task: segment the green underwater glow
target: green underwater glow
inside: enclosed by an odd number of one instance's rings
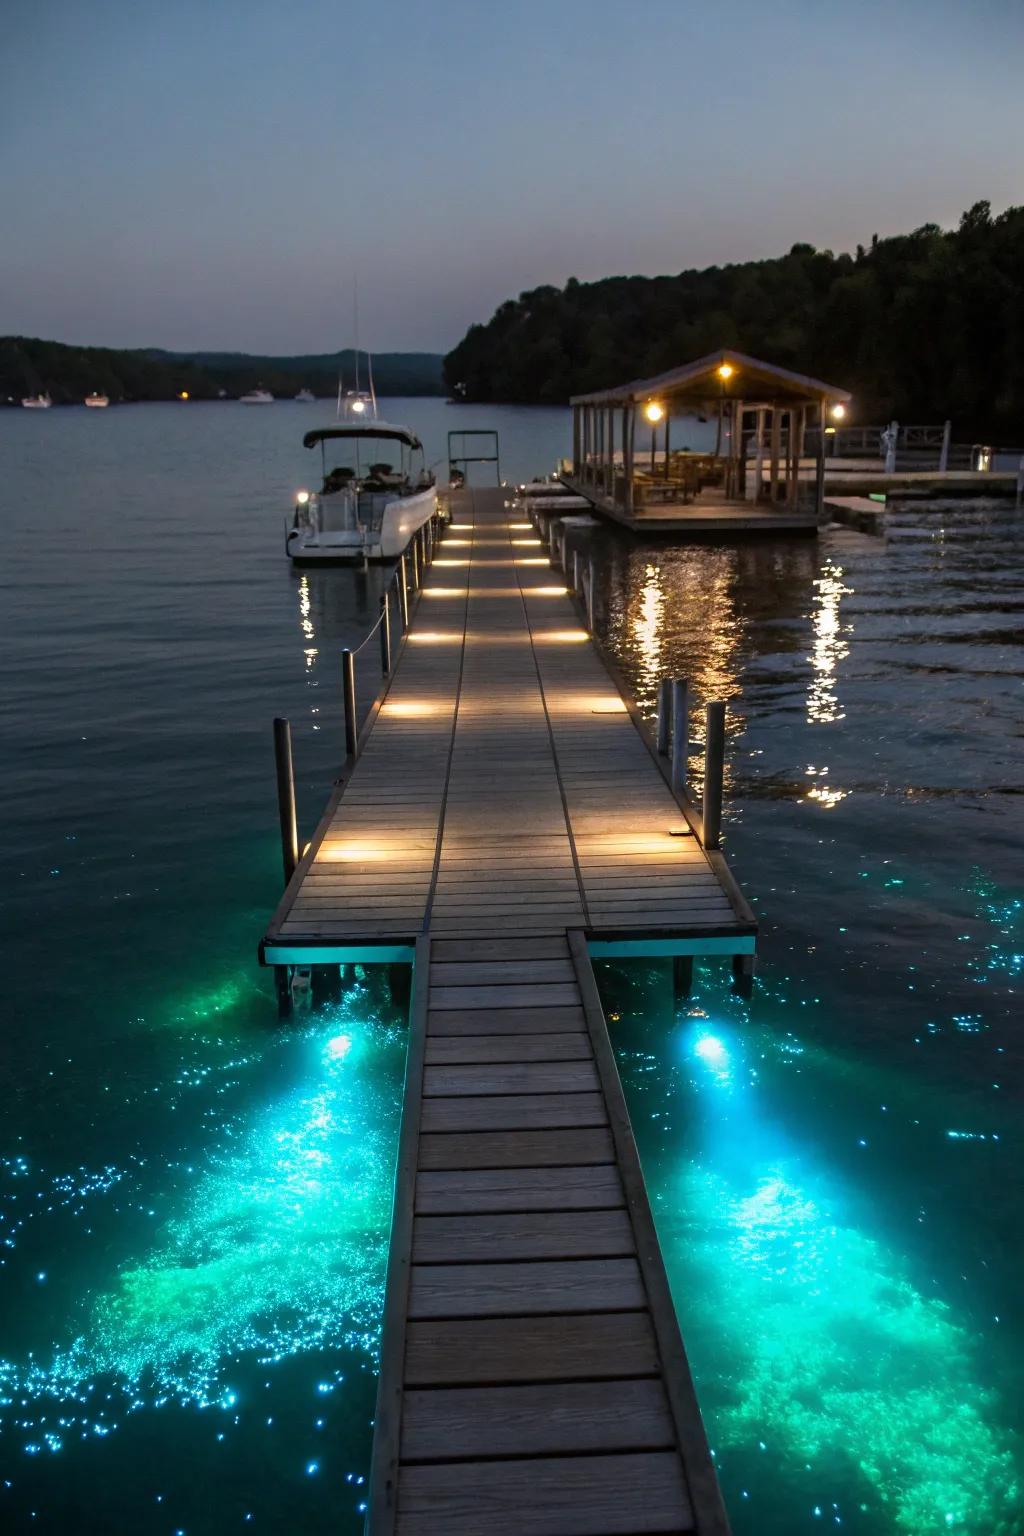
[[[268,1367],[288,1358],[330,1349],[357,1350],[372,1371],[378,1351],[405,1033],[374,1018],[364,989],[359,986],[305,1027],[274,1037],[267,1049],[279,1058],[284,1087],[247,1120],[227,1119],[206,1155],[174,1170],[181,1193],[148,1249],[80,1301],[78,1333],[25,1359],[0,1361],[0,1421],[21,1431],[28,1453],[59,1450],[68,1432],[108,1434],[124,1414],[174,1401],[183,1406],[241,1409],[235,1377],[241,1361]],[[194,1071],[177,1079],[190,1092],[198,1078]],[[104,1189],[122,1181],[109,1169]]]
[[[804,1145],[793,1142],[771,1110],[765,1057],[806,1074],[809,1064],[801,1044],[718,1019],[694,1003],[687,1018],[656,1051],[619,1053],[660,1237],[716,1462],[737,1534],[820,1530],[822,1523],[873,1536],[928,1536],[947,1530],[966,1536],[1020,1536],[1020,1447],[1007,1427],[988,1358],[994,1342],[934,1291],[872,1219],[861,1192]]]

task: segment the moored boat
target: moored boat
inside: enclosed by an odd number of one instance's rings
[[[295,401],[301,403],[312,403],[316,400],[314,394],[308,388],[302,387],[294,397]]]
[[[307,450],[320,446],[322,479],[320,490],[297,492],[291,525],[286,534],[286,552],[295,564],[322,564],[397,559],[414,535],[438,510],[435,477],[425,463],[422,442],[409,428],[382,422],[357,420],[307,432],[302,440]],[[397,448],[399,462],[397,467],[381,456],[387,452],[393,460]],[[327,467],[328,443],[333,463]]]
[[[46,393],[40,393],[35,396],[22,398],[21,402],[22,408],[33,409],[47,409],[51,407],[52,401],[48,392]]]
[[[107,395],[93,392],[88,395],[84,398],[84,403],[87,407],[96,408],[106,408],[109,404],[109,398]]]
[[[274,403],[274,396],[267,390],[261,386],[257,386],[256,388],[244,394],[240,397],[240,403],[251,404],[265,404]]]

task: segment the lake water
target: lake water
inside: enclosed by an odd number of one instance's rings
[[[303,832],[312,830],[341,754],[338,657],[377,617],[378,573],[292,572],[283,554],[284,511],[311,471],[300,433],[334,412],[318,407],[154,406],[0,413],[5,769],[2,829],[6,1013],[0,1136],[0,1525],[4,1530],[205,1533],[245,1529],[357,1532],[361,1527],[404,1042],[403,1014],[375,973],[337,1004],[281,1029],[254,947],[281,887],[269,721],[277,713],[293,720]],[[730,700],[727,852],[764,922],[760,981],[749,1009],[710,964],[679,1008],[658,965],[603,966],[601,980],[688,1349],[737,1536],[784,1536],[836,1524],[872,1536],[1018,1532],[1022,1379],[1020,1265],[1021,738],[1022,522],[1007,506],[897,513],[885,543],[840,529],[811,542],[657,549],[601,534],[597,606],[602,630],[648,709],[663,672],[688,675],[695,698]],[[386,407],[421,431],[431,459],[446,459],[448,427],[498,427],[507,479],[549,468],[568,443],[566,412],[388,401]]]

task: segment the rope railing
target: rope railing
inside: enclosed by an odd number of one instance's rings
[[[356,698],[356,658],[379,632],[381,675],[385,679],[392,670],[391,620],[391,593],[396,591],[401,635],[407,634],[410,618],[409,592],[421,590],[426,570],[432,561],[441,519],[437,512],[414,533],[405,552],[397,558],[381,594],[379,616],[359,644],[342,650],[342,687],[346,759],[350,765],[359,753],[359,727]],[[290,721],[279,717],[274,719],[274,740],[283,863],[287,885],[299,861],[296,825],[296,799]]]

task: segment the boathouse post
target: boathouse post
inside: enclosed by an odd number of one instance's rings
[[[704,848],[714,850],[719,847],[723,793],[725,734],[725,702],[717,701],[706,704],[706,729],[702,825]]]
[[[355,680],[355,660],[353,652],[347,648],[342,651],[342,673],[346,754],[350,759],[356,756],[357,739]]]
[[[407,575],[405,554],[399,558],[396,574],[398,585],[399,602],[403,634],[409,627],[409,608]]]
[[[386,676],[390,673],[391,667],[390,609],[389,595],[386,590],[381,596],[380,601],[381,618],[380,623],[380,645],[382,673]]]
[[[672,679],[665,677],[659,681],[657,725],[657,749],[660,756],[665,757],[669,755],[671,737]]]
[[[676,794],[684,794],[686,787],[689,747],[689,711],[688,684],[685,679],[677,678],[671,682],[672,716],[671,761],[671,785]]]
[[[824,514],[825,474],[825,449],[826,439],[825,432],[827,417],[827,400],[822,396],[819,411],[819,422],[818,447],[816,465],[816,512],[819,523],[823,518]]]
[[[778,500],[778,486],[781,440],[781,410],[777,404],[772,406],[771,417],[770,442],[769,498],[773,504]]]

